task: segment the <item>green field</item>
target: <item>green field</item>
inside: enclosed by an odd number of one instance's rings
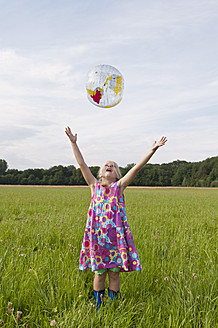
[[[56,327],[162,327],[217,327],[217,272],[216,268],[217,258],[216,240],[217,234],[216,228],[218,212],[218,189],[127,189],[125,193],[128,219],[143,268],[142,272],[121,273],[121,285],[122,301],[110,307],[106,297],[105,305],[96,317],[92,287],[93,272],[83,272],[77,271],[81,245],[86,222],[86,216],[90,200],[90,192],[88,188],[0,187],[0,318],[6,327],[50,327],[56,323]],[[22,311],[21,318],[16,322],[17,311]],[[8,309],[8,302],[12,310]]]

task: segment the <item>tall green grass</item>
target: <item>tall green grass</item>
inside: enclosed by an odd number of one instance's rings
[[[105,305],[96,316],[92,284],[93,272],[82,272],[78,270],[79,255],[85,227],[87,210],[90,202],[90,192],[88,188],[0,187],[0,318],[6,327],[50,327],[54,325],[58,327],[173,327],[217,327],[217,271],[216,228],[218,212],[218,189],[127,189],[125,193],[128,219],[143,268],[141,272],[121,273],[121,286],[122,300],[110,307],[106,296]],[[17,311],[21,311],[22,315],[18,322],[16,321]],[[12,303],[8,311],[8,302]]]

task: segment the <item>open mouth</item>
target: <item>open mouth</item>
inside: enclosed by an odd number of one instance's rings
[[[108,168],[107,170],[106,168],[106,172],[112,172],[112,170]]]

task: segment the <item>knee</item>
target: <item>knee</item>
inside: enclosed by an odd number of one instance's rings
[[[113,281],[117,281],[119,278],[119,272],[115,272],[109,271],[108,270],[109,280]]]
[[[95,279],[96,279],[100,282],[101,282],[105,281],[107,272],[104,273],[100,275],[101,274],[95,274]]]

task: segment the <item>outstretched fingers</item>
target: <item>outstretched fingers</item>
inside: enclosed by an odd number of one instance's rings
[[[77,133],[74,134],[76,135],[73,135],[69,126],[68,125],[65,129],[65,132],[69,138],[72,142],[76,142],[77,140]]]
[[[71,130],[69,126],[68,125],[65,129],[65,133],[69,136],[71,134],[72,134]]]
[[[160,139],[159,143],[162,145],[163,145],[167,142],[167,138],[164,136]]]
[[[152,147],[152,150],[156,150],[160,147],[164,145],[165,145],[166,141],[167,143],[167,139],[164,135],[158,142],[155,141]]]

